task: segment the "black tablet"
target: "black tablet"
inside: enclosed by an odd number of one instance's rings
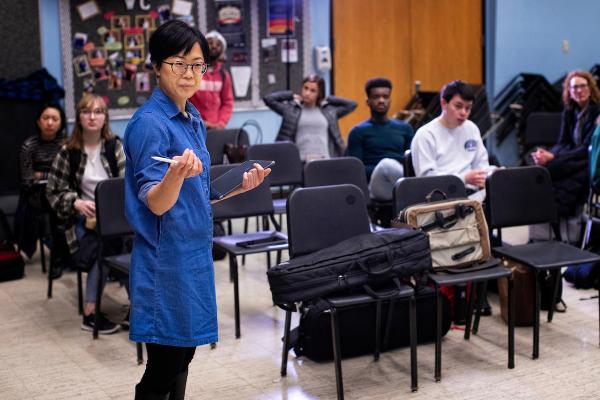
[[[276,163],[274,161],[264,160],[248,160],[231,169],[222,175],[214,179],[211,184],[212,193],[215,199],[220,200],[237,188],[242,185],[243,178],[243,174],[249,171],[253,168],[255,163],[260,165],[265,169],[270,167]]]

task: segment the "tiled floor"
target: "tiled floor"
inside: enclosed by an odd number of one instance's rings
[[[569,307],[566,314],[557,314],[549,325],[542,316],[540,360],[531,360],[531,328],[516,328],[516,369],[506,369],[506,326],[499,316],[496,296],[489,297],[494,309],[494,316],[482,319],[479,334],[468,342],[463,340],[461,330],[452,330],[443,340],[443,378],[440,384],[433,380],[434,345],[421,345],[418,350],[419,392],[410,393],[409,350],[402,349],[384,353],[378,363],[369,355],[343,361],[346,398],[353,399],[565,399],[600,399],[600,349],[598,345],[598,300],[579,300],[597,294],[594,290],[580,291],[565,285],[564,297]],[[36,257],[27,266],[25,279],[0,284],[0,399],[132,399],[134,386],[143,372],[143,367],[135,364],[135,345],[128,341],[126,331],[92,340],[91,334],[81,331],[76,308],[76,275],[71,273],[56,281],[52,300],[45,297],[45,275],[41,275],[39,261]],[[233,295],[225,260],[215,263],[219,312],[220,341],[216,350],[200,347],[191,366],[187,399],[319,399],[336,398],[333,363],[316,363],[306,359],[296,359],[291,352],[287,378],[279,377],[279,366],[284,312],[272,306],[265,274],[265,256],[248,257],[246,266],[240,268],[240,286],[242,321],[242,339],[234,339]],[[111,282],[106,291],[105,310],[113,317],[124,316],[126,297],[124,290]],[[522,237],[522,231],[512,237]]]

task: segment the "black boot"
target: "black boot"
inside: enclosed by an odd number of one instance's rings
[[[170,393],[162,394],[151,392],[146,392],[141,389],[139,383],[135,388],[135,399],[133,400],[166,400],[170,399],[169,394]]]
[[[184,400],[188,373],[188,370],[185,371],[180,373],[177,377],[175,382],[172,387],[170,395],[167,400]]]

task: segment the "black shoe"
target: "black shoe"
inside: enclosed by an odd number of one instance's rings
[[[98,330],[98,334],[111,334],[116,332],[119,330],[119,326],[107,319],[103,313],[100,313],[99,317]],[[87,316],[83,315],[83,321],[81,327],[82,330],[90,332],[94,330],[95,316],[94,312]]]

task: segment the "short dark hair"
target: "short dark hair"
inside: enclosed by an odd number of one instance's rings
[[[315,74],[312,74],[307,76],[302,80],[302,85],[303,85],[307,82],[309,82],[316,83],[318,88],[318,94],[316,103],[319,107],[321,103],[325,97],[325,82],[323,78],[319,75]]]
[[[63,108],[59,104],[52,102],[46,102],[37,110],[36,117],[36,121],[39,120],[46,109],[51,108],[55,109],[59,112],[61,120],[60,127],[56,134],[56,137],[66,136],[66,128],[67,122],[65,112]],[[41,131],[38,125],[36,123],[36,130],[38,134],[41,134]]]
[[[385,78],[381,77],[377,77],[368,80],[365,85],[365,91],[368,98],[370,95],[370,90],[374,88],[387,88],[392,89],[392,85],[391,81]]]
[[[195,27],[191,27],[184,22],[179,20],[170,20],[159,26],[150,37],[149,42],[149,50],[152,64],[159,68],[164,60],[181,52],[188,54],[195,43],[199,43],[206,63],[208,59],[209,49],[207,40],[201,32]]]
[[[466,83],[460,80],[454,80],[445,85],[442,89],[440,94],[442,99],[448,102],[456,95],[458,95],[466,101],[474,101],[475,96],[472,87]]]

